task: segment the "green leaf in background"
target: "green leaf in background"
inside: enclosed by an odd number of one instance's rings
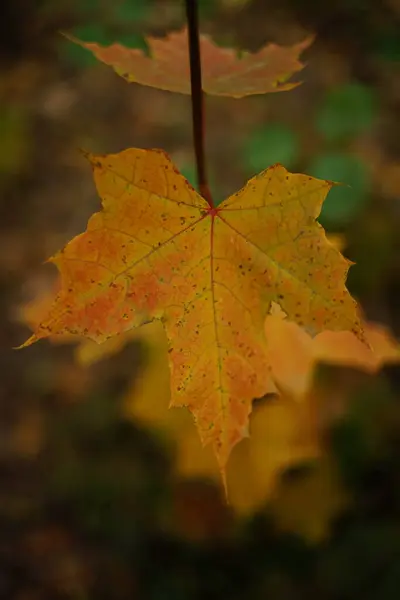
[[[181,173],[194,188],[197,189],[197,178],[196,169],[194,165],[193,164],[189,164],[187,163],[186,165],[179,169]]]
[[[253,173],[257,173],[276,163],[281,163],[288,168],[296,161],[298,154],[298,149],[299,145],[297,137],[293,130],[286,126],[281,124],[271,124],[256,131],[249,137],[243,149],[243,160],[248,170]]]
[[[335,187],[329,192],[328,196],[323,205],[320,221],[323,225],[334,226],[343,226],[354,220],[363,209],[368,198],[369,176],[368,170],[365,164],[354,156],[343,154],[327,154],[316,158],[306,171],[311,175],[318,178],[325,179],[345,184],[345,185]]]
[[[152,6],[154,0],[114,0],[113,4],[105,0],[75,0],[76,6],[74,7],[77,12],[92,21],[97,19],[101,16],[106,18],[108,23],[121,21],[123,23],[140,21],[147,17]]]
[[[216,0],[198,0],[198,5],[199,15],[203,18],[211,17],[213,14],[217,4],[218,4]]]
[[[321,107],[316,117],[316,129],[325,136],[327,140],[332,141],[338,140],[349,137],[355,136],[367,130],[372,126],[376,112],[376,105],[374,96],[372,91],[369,87],[356,83],[351,83],[335,89],[331,91],[327,94]]]
[[[89,13],[95,14],[97,12],[101,9],[102,5],[102,0],[79,0],[79,1],[75,3],[76,10],[80,13],[84,14]]]
[[[97,59],[89,52],[77,44],[75,44],[68,40],[63,40],[60,45],[60,53],[62,58],[69,63],[84,68],[92,66],[98,63]],[[110,43],[109,38],[103,26],[96,24],[89,24],[80,26],[74,27],[70,33],[77,38],[86,42],[95,42],[106,45]]]
[[[193,163],[185,163],[182,167],[178,166],[180,172],[194,188],[198,191],[198,187],[196,167]],[[211,192],[215,206],[217,206],[222,202],[222,198],[215,197],[217,192],[217,186],[215,181],[215,177],[210,172],[209,181]]]
[[[382,60],[390,62],[396,62],[400,61],[400,37],[398,29],[394,28],[393,32],[385,30],[377,35],[375,41],[374,46],[374,50],[377,56]]]
[[[127,32],[120,32],[114,36],[114,42],[117,42],[128,48],[135,48],[141,50],[148,55],[150,54],[149,48],[144,36],[138,34]]]
[[[130,48],[137,48],[148,54],[148,46],[143,36],[133,33],[117,32],[115,28],[103,26],[99,24],[91,24],[74,27],[70,33],[77,38],[86,42],[95,42],[102,45],[109,45],[115,42],[118,42]],[[80,46],[67,40],[61,44],[60,50],[61,54],[66,61],[82,68],[90,67],[99,63],[93,54]]]
[[[113,11],[115,18],[124,22],[131,21],[140,21],[146,18],[151,7],[151,0],[119,0]]]

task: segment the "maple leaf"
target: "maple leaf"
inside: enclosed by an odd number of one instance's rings
[[[315,333],[325,330],[350,330],[363,337],[355,302],[344,285],[350,263],[326,239],[323,228],[316,222],[323,200],[333,183],[290,172],[280,165],[272,166],[250,180],[243,188],[216,208],[211,208],[178,171],[163,151],[129,149],[117,154],[88,156],[94,170],[94,176],[104,209],[92,216],[86,232],[76,237],[51,259],[61,273],[61,289],[48,313],[24,346],[51,335],[73,334],[86,336],[99,343],[154,319],[162,320],[169,344],[168,352],[171,375],[171,406],[186,406],[193,412],[203,445],[212,444],[223,474],[231,450],[248,432],[248,421],[252,400],[276,390],[270,374],[263,324],[273,301],[277,302],[291,319]]]
[[[310,36],[301,42],[292,46],[284,47],[274,44],[267,45],[254,54],[243,53],[239,59],[237,51],[217,46],[206,35],[200,35],[200,46],[202,70],[203,90],[209,94],[239,98],[249,95],[291,90],[300,83],[285,83],[294,73],[299,71],[305,66],[298,60],[299,54],[312,43],[314,36]],[[92,52],[99,60],[112,67],[114,71],[129,82],[133,82],[165,90],[187,94],[191,94],[188,40],[187,28],[177,32],[171,33],[163,39],[147,37],[146,40],[150,50],[150,56],[146,56],[142,50],[127,48],[117,43],[105,47],[92,42],[84,42],[68,34],[67,38]]]

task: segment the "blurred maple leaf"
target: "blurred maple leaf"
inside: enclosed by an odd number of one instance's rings
[[[307,466],[303,472],[293,477],[283,476],[272,491],[268,506],[268,511],[274,518],[275,525],[281,530],[295,533],[312,542],[320,542],[329,535],[332,520],[338,512],[342,510],[351,503],[351,499],[342,482],[337,466],[329,456],[323,455],[319,460]]]
[[[299,54],[313,43],[314,36],[310,36],[301,42],[292,46],[285,47],[270,43],[254,54],[242,52],[240,56],[236,50],[222,48],[213,43],[207,36],[201,35],[200,40],[203,86],[203,90],[209,94],[239,98],[249,95],[291,90],[300,83],[285,83],[294,73],[299,71],[305,66],[298,60]],[[112,67],[114,71],[129,82],[133,82],[169,91],[191,94],[187,28],[171,34],[162,39],[147,37],[146,40],[150,50],[150,56],[146,56],[142,50],[124,47],[118,43],[105,47],[92,42],[84,42],[68,34],[67,38],[92,52],[99,60]]]
[[[326,427],[330,425],[334,415],[326,419],[326,405],[330,403],[325,387],[315,387],[312,383],[312,375],[318,360],[311,352],[312,338],[300,327],[283,319],[276,309],[266,320],[266,330],[274,336],[267,339],[275,348],[279,358],[271,363],[272,375],[284,392],[278,397],[271,396],[256,404],[251,417],[250,426],[251,436],[233,450],[227,469],[227,478],[230,504],[240,512],[249,513],[271,499],[270,509],[277,514],[281,525],[307,534],[310,539],[320,539],[325,534],[330,515],[345,503],[345,495],[337,477],[334,465],[324,460],[316,465],[306,476],[293,483],[279,483],[279,476],[287,467],[323,457],[324,453],[321,443]],[[215,481],[220,477],[217,465],[210,448],[203,448],[187,411],[168,410],[170,398],[169,371],[166,355],[167,342],[160,323],[153,323],[140,328],[147,350],[147,363],[138,380],[133,383],[124,400],[124,415],[154,429],[175,448],[175,467],[177,476],[185,478],[205,477]],[[374,371],[384,362],[394,360],[400,361],[399,345],[380,324],[364,322],[367,339],[374,343],[375,351],[361,343],[353,334],[346,332],[347,342],[343,332],[329,332],[329,346],[324,347],[323,360],[346,366],[356,366],[366,372]],[[307,505],[306,496],[312,487],[326,492],[317,495],[314,519],[300,519]],[[303,499],[292,519],[289,508],[292,497]],[[305,337],[311,344],[300,345]],[[281,505],[280,498],[286,501]]]
[[[293,397],[300,398],[310,390],[315,366],[320,362],[357,367],[369,373],[376,372],[384,362],[400,362],[400,345],[390,334],[386,327],[377,323],[369,322],[363,322],[363,330],[366,344],[350,331],[324,331],[313,337],[295,323],[288,320],[279,305],[273,302],[270,315],[266,317],[265,328],[268,360],[272,370],[274,381],[279,389]]]
[[[248,435],[248,421],[252,400],[276,390],[270,371],[263,322],[274,300],[290,317],[315,334],[326,329],[337,330],[351,329],[362,338],[362,331],[355,303],[344,285],[350,263],[327,240],[321,226],[316,222],[323,200],[333,183],[298,174],[290,174],[280,164],[271,167],[249,181],[244,188],[226,200],[217,208],[211,208],[176,169],[164,151],[130,149],[117,154],[100,156],[88,155],[104,210],[91,216],[86,232],[78,236],[51,259],[61,273],[61,289],[48,312],[25,346],[45,337],[67,333],[88,337],[100,343],[155,319],[162,321],[169,343],[168,354],[171,373],[171,406],[187,406],[194,415],[203,445],[212,444],[223,476],[230,452],[237,442]]]

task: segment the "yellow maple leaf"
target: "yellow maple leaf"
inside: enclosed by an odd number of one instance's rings
[[[210,207],[177,170],[163,151],[129,149],[117,154],[100,156],[88,155],[104,209],[90,218],[86,232],[78,236],[50,260],[58,267],[61,277],[61,289],[47,314],[25,346],[45,337],[67,333],[89,337],[99,343],[155,319],[161,320],[167,335],[171,383],[171,406],[187,406],[194,415],[203,445],[212,444],[223,476],[230,451],[248,432],[248,421],[252,400],[276,389],[271,377],[263,323],[273,301],[277,302],[291,319],[315,333],[325,330],[351,330],[362,338],[362,331],[355,303],[344,285],[350,263],[327,241],[322,227],[316,221],[323,201],[333,183],[290,172],[280,165],[272,166],[250,180],[244,188],[226,200],[217,208]]]
[[[247,95],[292,90],[299,83],[285,83],[294,73],[302,69],[304,65],[298,60],[299,54],[312,43],[314,37],[310,36],[301,42],[292,46],[284,47],[273,44],[266,45],[254,54],[243,53],[239,59],[237,51],[216,46],[208,36],[200,35],[200,46],[203,83],[204,92],[211,94],[239,98]],[[138,49],[128,48],[116,43],[106,47],[92,42],[85,42],[66,34],[67,38],[92,52],[99,60],[112,67],[114,71],[128,81],[170,91],[191,94],[187,28],[177,32],[171,33],[164,39],[145,37],[150,51],[150,57]]]

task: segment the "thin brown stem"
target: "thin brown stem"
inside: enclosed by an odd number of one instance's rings
[[[200,193],[207,201],[212,209],[214,206],[209,187],[206,174],[204,143],[204,96],[202,88],[201,61],[200,52],[197,1],[198,0],[185,0],[188,28],[189,55],[190,67],[191,91],[192,115],[193,133],[194,145],[196,160],[197,176]]]

